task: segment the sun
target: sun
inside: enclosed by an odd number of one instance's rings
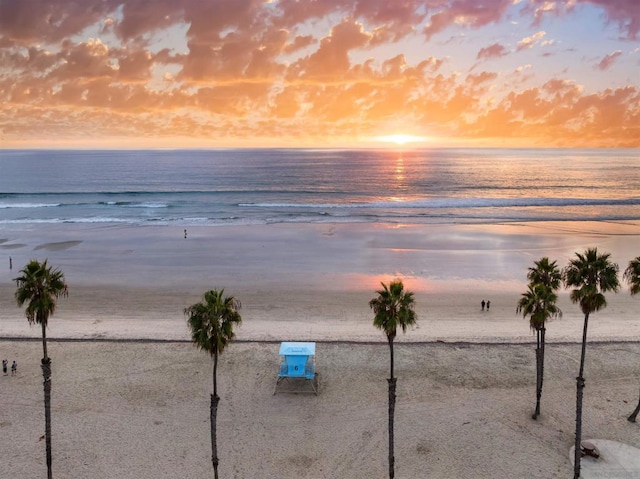
[[[385,142],[389,142],[394,143],[398,145],[404,145],[408,143],[422,142],[426,140],[426,138],[418,136],[411,135],[405,134],[393,134],[391,135],[381,136],[377,138],[378,141]]]

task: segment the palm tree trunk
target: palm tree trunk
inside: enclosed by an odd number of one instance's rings
[[[532,419],[537,419],[540,414],[540,408],[542,389],[543,386],[544,370],[545,342],[545,335],[546,329],[543,325],[538,332],[539,336],[538,341],[538,349],[536,350],[537,370],[537,378],[536,401],[536,408]]]
[[[583,392],[585,385],[585,381],[583,376],[586,350],[587,333],[589,314],[586,312],[584,322],[582,344],[580,366],[579,374],[576,379],[577,383],[576,416],[576,431],[574,457],[574,479],[580,479],[581,444],[582,412]]]
[[[42,330],[42,334],[43,354],[43,359],[48,360],[47,348],[46,335],[46,321],[42,321],[41,324]]]
[[[218,349],[214,350],[214,355],[213,376],[213,395],[217,397],[217,372],[218,354],[217,350]]]
[[[635,409],[632,413],[628,418],[628,421],[632,422],[636,422],[636,418],[637,416],[640,411],[640,398],[639,396],[638,404]]]
[[[394,449],[394,419],[396,395],[396,380],[394,377],[394,364],[393,343],[393,339],[389,338],[390,356],[390,377],[388,381],[388,426],[389,448],[389,478],[393,479],[395,476],[394,470],[395,466]]]
[[[212,452],[212,461],[214,472],[214,479],[218,479],[218,467],[219,461],[217,453],[217,408],[220,399],[217,394],[217,358],[218,360],[217,350],[215,350],[214,355],[213,380],[213,393],[211,396],[210,412],[211,430]]]
[[[51,435],[51,364],[49,358],[43,358],[41,364],[44,380],[44,395],[45,417],[45,429],[46,451],[47,478],[52,479],[52,458]]]
[[[211,424],[212,455],[212,461],[214,472],[214,478],[218,479],[218,466],[219,462],[217,454],[217,438],[216,431],[217,411],[218,403],[220,398],[212,393],[211,398],[210,412]]]
[[[390,379],[394,379],[394,354],[393,343],[393,339],[389,338],[388,341],[390,349]]]
[[[51,413],[51,362],[47,354],[46,331],[46,325],[44,321],[41,322],[42,328],[43,358],[41,362],[41,366],[43,373],[44,400],[45,414],[45,434],[46,454],[47,476],[48,479],[52,479],[52,452]]]
[[[544,366],[545,352],[546,338],[545,340],[546,333],[546,329],[543,324],[541,331],[541,354],[540,377],[540,396],[541,396],[543,384],[544,374]]]
[[[395,461],[394,454],[394,418],[396,394],[396,378],[388,379],[389,389],[388,393],[389,397],[389,415],[388,419],[389,439],[389,478],[392,479],[395,477],[394,472]]]
[[[535,410],[532,416],[532,419],[536,420],[540,413],[540,406],[541,384],[541,353],[542,355],[541,346],[541,330],[538,328],[536,331],[537,335],[536,336],[537,341],[536,348],[536,405]]]

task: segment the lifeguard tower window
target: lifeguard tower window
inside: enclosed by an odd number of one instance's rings
[[[311,392],[317,395],[318,389],[318,375],[315,370],[316,362],[316,344],[313,342],[281,342],[279,354],[281,358],[279,372],[274,395],[278,392],[289,392],[296,393]],[[288,390],[279,389],[280,383],[291,379],[302,379],[306,382],[310,383],[311,389],[307,388],[303,389],[295,388],[293,383]]]

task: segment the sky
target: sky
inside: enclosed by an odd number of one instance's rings
[[[377,147],[410,141],[419,147],[640,147],[640,2],[636,0],[183,0],[0,0],[0,148]]]

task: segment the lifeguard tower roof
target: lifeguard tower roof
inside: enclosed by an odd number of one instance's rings
[[[282,342],[280,347],[279,354],[281,356],[315,356],[316,342]]]

